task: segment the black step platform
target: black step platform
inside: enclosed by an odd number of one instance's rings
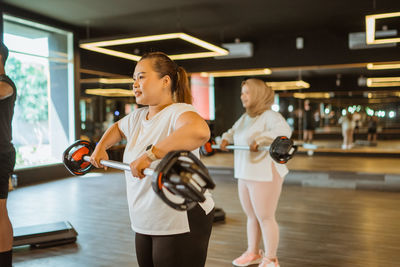
[[[70,223],[66,221],[61,221],[63,222],[58,222],[46,224],[36,225],[14,228],[14,238],[13,245],[14,247],[19,246],[29,245],[36,248],[41,248],[60,245],[70,243],[76,242],[78,234]]]

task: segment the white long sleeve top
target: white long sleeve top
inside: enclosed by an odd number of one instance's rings
[[[254,140],[261,146],[270,145],[265,141],[268,139],[274,139],[278,136],[284,136],[291,137],[291,129],[281,114],[271,110],[267,110],[256,117],[250,117],[246,112],[241,116],[229,130],[222,135],[222,139],[226,139],[230,143],[236,145],[249,146]],[[268,151],[253,152],[246,150],[234,150],[234,174],[235,178],[242,179],[260,181],[272,181],[272,171],[271,164],[274,164],[279,175],[283,178],[288,172],[286,165],[277,163],[271,158]]]

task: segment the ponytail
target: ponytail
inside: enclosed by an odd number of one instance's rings
[[[179,103],[183,103],[192,104],[192,96],[187,73],[183,67],[178,66],[177,71],[177,78],[175,94],[175,101]]]
[[[192,100],[193,101],[187,73],[184,68],[180,67],[173,61],[164,53],[160,52],[151,52],[143,55],[140,60],[147,59],[152,59],[154,70],[160,74],[160,77],[167,75],[171,78],[171,91],[174,102],[179,103],[183,103],[192,104]]]

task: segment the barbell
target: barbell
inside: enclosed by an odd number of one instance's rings
[[[293,141],[285,136],[277,136],[274,140],[270,146],[261,146],[257,148],[260,151],[269,151],[271,158],[278,163],[283,164],[287,163],[293,156],[297,150],[298,146],[293,143]],[[216,145],[214,141],[210,141],[204,145],[201,149],[202,153],[207,156],[212,155],[215,151],[215,149],[220,149],[220,145]],[[249,146],[229,145],[224,148],[231,150],[250,150]]]
[[[196,206],[198,202],[203,202],[206,200],[204,194],[206,190],[215,188],[215,184],[211,178],[207,169],[199,159],[189,151],[183,150],[169,152],[158,164],[155,169],[146,168],[143,172],[146,176],[151,176],[153,191],[168,205],[177,210],[188,210]],[[94,147],[90,142],[83,140],[78,140],[64,151],[63,156],[63,163],[70,173],[74,175],[84,175],[92,170],[93,166],[90,162],[90,155],[94,152]],[[111,160],[100,160],[101,165],[125,171],[131,171],[129,164],[124,163]]]

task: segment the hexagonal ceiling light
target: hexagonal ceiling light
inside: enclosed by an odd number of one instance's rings
[[[80,45],[81,48],[89,50],[96,52],[105,54],[130,60],[135,61],[139,61],[141,57],[137,55],[114,50],[105,47],[120,45],[124,45],[137,43],[141,43],[175,39],[180,39],[189,43],[196,45],[210,51],[204,52],[188,53],[168,55],[171,59],[176,60],[190,59],[212,57],[229,55],[229,51],[225,49],[194,37],[185,33],[180,32],[178,33],[172,33],[156,35],[152,35],[139,37],[126,38],[93,42],[82,42]]]

